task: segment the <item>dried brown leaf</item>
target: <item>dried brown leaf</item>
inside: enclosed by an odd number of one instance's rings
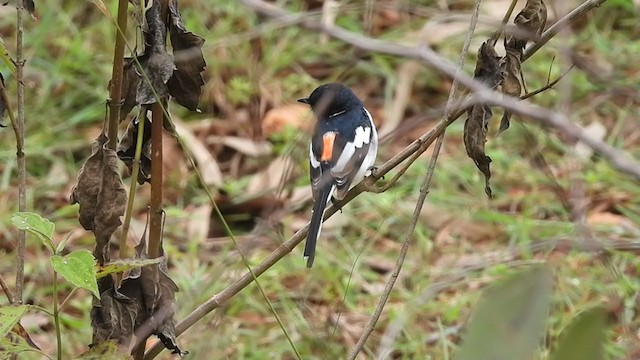
[[[521,61],[522,51],[517,49],[512,49],[506,46],[506,54],[504,58],[505,64],[505,75],[501,85],[502,92],[513,97],[520,97],[522,89],[522,85],[520,81],[521,67]],[[498,135],[509,128],[510,122],[511,112],[505,109],[498,132]]]
[[[485,191],[490,198],[492,197],[492,192],[489,181],[491,176],[490,167],[491,158],[485,154],[485,144],[489,121],[493,115],[491,109],[488,105],[482,104],[476,104],[468,112],[468,117],[465,123],[463,139],[468,156],[474,161],[477,167],[485,175]],[[482,44],[478,52],[478,58],[474,74],[475,79],[482,82],[493,90],[502,82],[504,76],[504,69],[496,52],[489,39]]]
[[[135,158],[135,152],[137,143],[139,124],[138,116],[129,123],[126,132],[119,142],[117,149],[118,158],[123,161],[131,174],[133,171],[133,166]],[[145,121],[143,133],[142,152],[140,160],[140,165],[137,180],[140,185],[150,181],[151,175],[151,122],[145,114]]]
[[[145,22],[143,25],[143,29],[145,44],[145,50],[143,54],[138,57],[142,70],[141,74],[142,78],[138,85],[136,96],[136,103],[146,105],[155,103],[157,100],[168,96],[169,92],[167,84],[175,69],[172,58],[166,51],[166,24],[162,21],[160,7],[162,2],[158,1],[154,1],[152,5],[145,13]]]
[[[102,133],[94,143],[92,149],[92,154],[81,168],[70,198],[71,204],[79,203],[80,207],[79,212],[79,221],[84,229],[94,231],[96,239],[96,247],[94,254],[100,264],[109,261],[109,254],[105,251],[112,234],[121,224],[120,216],[124,215],[127,196],[118,170],[116,153],[105,145],[109,139]]]
[[[197,109],[198,104],[201,93],[201,89],[204,84],[204,80],[201,74],[206,66],[202,50],[204,42],[203,38],[187,30],[182,20],[177,1],[171,1],[169,8],[169,31],[173,52],[175,70],[168,84],[169,92],[176,100],[181,105],[193,111]]]
[[[125,58],[124,60],[122,86],[122,103],[120,111],[120,121],[122,121],[137,104],[138,106],[137,97],[137,90],[142,79],[140,75],[136,70],[136,62],[134,58]],[[111,81],[108,85],[111,86]]]
[[[514,24],[517,26],[519,34],[513,36],[509,39],[510,47],[517,49],[523,49],[529,40],[537,41],[537,40],[545,29],[547,20],[547,9],[544,0],[527,0],[524,8],[518,13],[514,19]]]
[[[184,356],[188,353],[177,346],[174,320],[175,306],[175,294],[179,289],[167,274],[166,258],[157,267],[152,265],[133,269],[117,289],[111,277],[106,277],[99,279],[99,284],[101,295],[99,302],[95,300],[91,314],[92,324],[94,331],[93,343],[97,344],[109,340],[116,340],[120,345],[130,346],[134,335],[138,338],[144,338],[150,334],[156,334],[166,347],[174,353]],[[136,258],[144,259],[145,234],[136,249]],[[159,255],[163,256],[164,252],[161,247]]]

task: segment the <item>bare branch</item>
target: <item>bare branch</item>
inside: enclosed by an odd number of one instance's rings
[[[23,22],[23,14],[24,6],[23,1],[17,1],[16,42],[16,71],[17,93],[17,110],[18,114],[17,119],[17,142],[18,146],[17,153],[18,185],[18,207],[20,212],[26,211],[26,193],[27,189],[26,176],[26,160],[24,151],[25,123],[24,88],[24,83],[23,78],[25,61],[24,57],[23,40],[24,27]],[[15,292],[14,302],[21,305],[23,300],[24,276],[24,263],[26,240],[26,234],[25,230],[18,230],[18,235],[16,277]]]
[[[553,87],[554,86],[573,69],[574,65],[572,64],[568,69],[557,78],[553,81],[549,82],[544,86],[540,88],[529,93],[524,94],[519,98],[522,100],[532,97],[536,95]]]
[[[0,275],[0,286],[7,297],[9,303],[14,304],[14,296],[1,274]]]
[[[386,285],[373,314],[365,326],[362,334],[349,356],[349,360],[354,360],[365,345],[367,340],[374,329],[380,317],[403,266],[423,205],[428,194],[432,178],[441,148],[444,141],[445,130],[438,137],[433,151],[428,169],[420,189],[420,191],[409,228],[408,228],[394,269]],[[462,72],[463,67],[478,20],[480,5],[482,0],[476,0],[466,37],[460,56],[456,73]],[[455,75],[449,94],[445,111],[444,119],[447,119],[452,110],[454,102],[454,99],[458,86]]]

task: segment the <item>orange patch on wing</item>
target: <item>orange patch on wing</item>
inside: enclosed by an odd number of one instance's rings
[[[328,132],[323,135],[323,144],[321,157],[320,161],[327,161],[331,160],[336,133],[334,132]]]

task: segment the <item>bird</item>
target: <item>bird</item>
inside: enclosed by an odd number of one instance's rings
[[[362,102],[347,85],[339,83],[329,83],[318,86],[307,98],[297,100],[310,106],[316,121],[309,148],[310,179],[314,203],[303,256],[307,261],[307,268],[311,268],[314,263],[316,244],[320,235],[324,214],[329,201],[342,200],[350,189],[361,181],[373,167],[378,152],[378,138],[375,124],[371,115]]]

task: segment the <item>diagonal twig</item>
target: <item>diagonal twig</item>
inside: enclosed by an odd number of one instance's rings
[[[445,129],[436,139],[436,141],[427,172],[422,183],[416,205],[414,210],[409,228],[408,228],[394,269],[386,285],[372,316],[367,323],[360,338],[349,355],[348,359],[354,360],[365,345],[367,340],[374,329],[383,311],[402,268],[421,212],[427,195],[428,195],[432,178],[441,148],[444,141]],[[457,72],[461,72],[463,67],[478,20],[480,5],[482,0],[476,0],[466,37],[461,52],[457,68]],[[458,85],[456,77],[454,78],[445,109],[445,114],[444,118],[447,119],[452,110],[454,99]]]

